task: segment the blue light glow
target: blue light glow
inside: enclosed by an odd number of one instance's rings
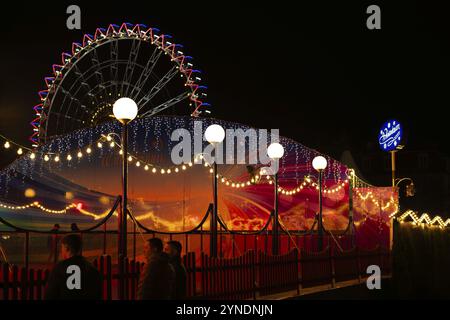
[[[379,144],[382,150],[387,151],[392,151],[396,149],[399,145],[401,141],[402,137],[402,126],[398,121],[394,120],[390,120],[383,124],[380,130],[378,137],[379,139]]]

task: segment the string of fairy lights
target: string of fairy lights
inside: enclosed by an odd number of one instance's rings
[[[0,208],[2,208],[12,210],[25,210],[31,208],[36,208],[41,210],[47,213],[54,214],[63,214],[67,213],[67,211],[71,209],[80,208],[80,204],[75,204],[73,203],[65,207],[64,209],[60,210],[55,210],[45,207],[38,202],[34,202],[29,204],[20,206],[8,205],[1,203],[0,204]]]
[[[3,145],[5,149],[11,149],[16,148],[17,155],[22,156],[27,152],[27,156],[32,160],[36,159],[39,153],[45,163],[53,161],[57,163],[64,160],[71,161],[76,158],[80,160],[86,155],[92,154],[95,149],[92,143],[87,146],[78,148],[75,152],[72,150],[65,153],[51,153],[53,152],[38,153],[34,150],[20,145],[1,135],[0,136],[4,141]],[[145,161],[130,153],[127,153],[129,163],[134,163],[137,168],[141,168],[154,174],[168,175],[185,171],[192,167],[200,160],[204,160],[204,167],[208,169],[210,174],[213,174],[213,170],[212,165],[207,162],[202,155],[197,155],[192,162],[176,166],[162,167]],[[265,183],[273,185],[273,177],[265,174],[260,170],[257,174],[244,181],[235,181],[222,174],[218,174],[218,180],[225,186],[238,189]],[[293,196],[305,189],[312,188],[319,190],[319,184],[315,182],[311,176],[305,176],[296,186],[288,188],[279,186],[278,190],[282,196]],[[123,156],[123,151],[120,144],[114,138],[115,134],[101,134],[101,138],[96,141],[97,149],[103,149],[105,145],[111,149],[119,148],[119,155]],[[332,187],[324,187],[323,191],[324,195],[337,193],[344,189],[349,183],[349,179],[358,179],[352,170],[345,180]],[[52,213],[61,213],[71,208],[66,208],[62,210],[53,210],[42,208]],[[30,205],[16,207],[19,208],[27,208],[35,205],[31,204]],[[2,206],[11,209],[15,209],[11,206]]]
[[[186,164],[182,164],[178,166],[162,167],[145,161],[130,153],[127,153],[129,163],[134,163],[136,167],[141,168],[146,171],[149,171],[155,174],[168,175],[181,172],[193,167],[199,160],[204,160],[203,155],[197,155],[192,162]],[[63,160],[71,161],[75,158],[82,159],[85,155],[89,155],[93,153],[95,149],[90,145],[84,148],[80,148],[75,152],[67,152],[67,154],[57,153],[44,153],[42,156],[45,162],[53,161],[57,163]],[[221,183],[232,188],[243,188],[264,182],[264,174],[259,173],[244,181],[236,181],[222,174],[218,174],[218,178]],[[278,191],[283,195],[291,196],[300,192],[304,189],[310,187],[319,189],[318,184],[312,180],[311,176],[307,176],[296,186],[290,189],[279,186]],[[112,134],[102,134],[96,145],[98,149],[102,149],[106,143],[111,149],[115,148],[119,148],[119,155],[123,156],[123,151],[120,144],[114,138]],[[36,158],[37,154],[34,150],[22,146],[13,142],[0,134],[4,141],[4,149],[11,149],[14,145],[17,149],[17,153],[20,157],[26,150],[28,153],[28,157],[33,160]],[[331,188],[325,187],[323,190],[324,194],[332,194],[341,191],[349,182],[348,178],[345,181]],[[211,174],[213,174],[212,164],[204,161],[204,167],[208,169]],[[266,175],[266,182],[273,185],[273,177]]]

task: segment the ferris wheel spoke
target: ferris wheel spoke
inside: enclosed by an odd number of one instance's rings
[[[118,80],[118,62],[117,64],[119,54],[118,41],[112,41],[111,44],[110,56],[111,60],[116,62],[111,64],[110,69],[110,73],[111,79],[117,82]],[[116,84],[115,88],[114,93],[117,98],[118,93],[118,89]]]
[[[127,60],[109,60],[104,62],[100,63],[99,67],[96,69],[92,67],[82,73],[81,74],[81,70],[78,74],[84,80],[80,82],[75,81],[69,89],[70,92],[75,91],[74,94],[75,96],[80,92],[83,87],[86,89],[86,93],[92,91],[92,87],[87,83],[96,75],[95,73],[101,72],[103,75],[103,70],[111,67],[115,64],[118,68],[119,65],[127,63]],[[115,83],[119,84],[120,82],[116,78]],[[144,66],[137,65],[141,68]],[[107,82],[105,79],[103,82]]]
[[[103,83],[104,81],[104,79],[100,62],[98,55],[97,50],[93,50],[92,54],[93,56],[91,60],[93,65],[95,68],[95,69],[94,73],[97,80],[97,83]]]
[[[69,90],[69,93],[76,86],[77,84],[77,91],[73,94],[76,96],[81,89],[84,89],[89,95],[89,93],[92,89],[91,85],[89,83],[89,78],[86,78],[87,71],[83,73],[79,68],[78,65],[75,65],[74,68],[75,75],[80,79],[80,83],[78,86],[76,81],[74,82]],[[95,97],[90,97],[96,101],[94,102],[98,104],[98,102],[97,97],[93,96]],[[91,73],[94,74],[96,73]]]
[[[60,106],[60,112],[63,112],[66,104],[66,100],[68,99],[68,105],[65,109],[65,115],[67,116],[63,117],[67,119],[71,118],[69,115],[72,109],[72,105],[75,104],[75,107],[79,107],[75,110],[78,111],[78,109],[82,107],[82,103],[79,99],[72,95],[73,94],[62,87],[61,88],[61,92],[64,96],[63,101]]]
[[[180,102],[188,98],[189,96],[188,92],[183,92],[183,93],[151,109],[147,111],[140,116],[145,117],[149,117],[158,113],[170,107],[175,105]]]
[[[126,86],[125,93],[124,90],[124,83],[130,83],[132,79],[137,59],[139,54],[140,46],[142,41],[140,40],[133,40],[132,45],[129,56],[128,61],[124,75],[123,80],[123,82],[121,88],[121,92],[122,96],[128,96],[129,86]]]
[[[84,123],[84,121],[83,120],[72,116],[68,116],[68,115],[57,112],[52,112],[51,116],[56,116],[58,120],[62,119],[66,119],[74,121],[80,123]]]
[[[150,77],[152,73],[154,68],[162,54],[162,51],[155,47],[155,48],[143,71],[141,73],[139,78],[136,83],[136,85],[133,89],[130,95],[135,101],[140,92],[142,88],[148,80]],[[136,88],[139,88],[135,95],[133,95],[135,91]]]
[[[178,70],[176,66],[173,66],[170,71],[165,74],[157,83],[145,96],[141,98],[137,104],[138,104],[140,110],[144,108],[146,104],[148,104],[160,91],[163,88],[178,74]]]

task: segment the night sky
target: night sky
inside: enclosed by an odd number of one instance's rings
[[[449,104],[450,53],[447,20],[444,8],[426,6],[410,1],[393,3],[336,1],[335,5],[319,2],[313,6],[296,1],[296,5],[279,3],[276,7],[258,2],[246,5],[230,2],[203,4],[196,2],[168,3],[162,6],[150,1],[135,3],[91,2],[13,6],[1,10],[2,32],[0,56],[1,77],[0,82],[0,132],[20,143],[26,144],[31,131],[29,123],[33,118],[33,106],[38,103],[38,91],[45,88],[44,77],[50,75],[52,63],[59,63],[62,51],[70,51],[72,41],[81,41],[83,33],[93,33],[96,27],[106,27],[110,23],[141,23],[159,28],[161,32],[171,34],[176,42],[185,45],[184,52],[194,57],[195,66],[203,71],[203,78],[208,87],[208,100],[212,105],[214,117],[243,123],[262,128],[279,128],[281,134],[339,159],[342,152],[347,149],[354,153],[358,164],[358,155],[363,154],[369,145],[377,145],[377,134],[382,123],[389,118],[398,118],[405,127],[407,149],[427,149],[435,146],[448,155],[447,133],[448,117],[443,114]],[[66,6],[79,3],[82,11],[82,31],[71,31],[66,28]],[[365,10],[369,4],[379,4],[382,12],[382,30],[367,30]],[[10,159],[2,154],[2,166]]]

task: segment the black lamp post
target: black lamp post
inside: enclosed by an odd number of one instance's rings
[[[119,299],[125,299],[125,288],[123,275],[124,273],[124,264],[123,266],[124,259],[127,255],[127,200],[128,178],[128,165],[127,161],[128,147],[128,124],[137,116],[138,108],[136,104],[132,99],[126,98],[120,98],[113,104],[113,112],[115,117],[122,125],[122,130],[121,147],[123,152],[122,155],[122,201],[118,219],[118,256],[119,278],[119,284],[118,288],[119,292]]]
[[[279,228],[278,221],[279,217],[278,213],[279,213],[278,182],[278,178],[279,160],[283,157],[284,153],[284,149],[282,145],[278,143],[272,143],[268,148],[267,152],[269,157],[277,165],[273,168],[274,182],[274,208],[272,224],[272,255],[279,255]]]
[[[318,156],[313,159],[312,165],[315,170],[318,171],[319,175],[319,204],[318,227],[318,248],[319,250],[323,250],[323,227],[322,206],[323,208],[322,202],[323,194],[322,196],[323,182],[323,171],[326,169],[327,165],[327,160],[322,156]]]
[[[217,146],[222,143],[225,137],[225,132],[223,128],[219,125],[213,124],[206,129],[205,134],[205,139],[214,147],[215,153],[213,164],[213,211],[210,218],[210,257],[217,257],[218,253],[217,247],[218,245],[218,181],[217,158]]]

